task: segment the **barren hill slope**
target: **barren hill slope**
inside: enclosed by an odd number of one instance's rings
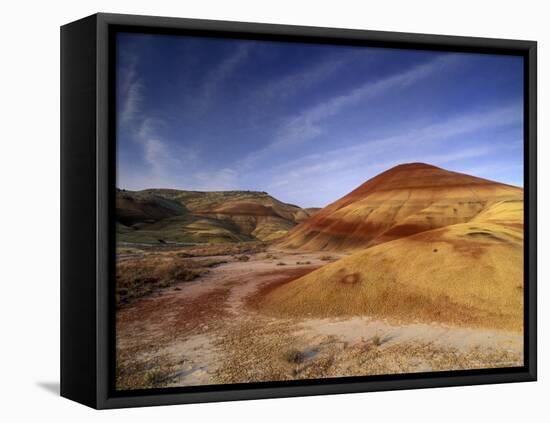
[[[280,242],[279,247],[306,250],[325,250],[342,251],[359,249],[429,230],[455,224],[468,222],[489,205],[501,201],[523,199],[523,189],[443,169],[423,163],[411,163],[397,166],[386,171],[369,180],[350,193],[316,213],[309,219],[296,227]]]
[[[405,321],[443,322],[451,324],[497,328],[521,332],[523,323],[523,200],[507,200],[494,203],[468,223],[460,223],[419,233],[364,249],[277,288],[265,296],[260,309],[271,314],[293,316],[339,317],[357,315],[365,315]]]

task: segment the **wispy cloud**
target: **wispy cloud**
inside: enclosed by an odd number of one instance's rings
[[[269,192],[285,201],[312,207],[323,207],[327,205],[326,199],[337,200],[371,178],[379,173],[397,165],[407,162],[424,162],[452,169],[454,163],[468,159],[476,159],[490,155],[495,149],[484,147],[474,148],[476,147],[438,154],[425,154],[421,153],[397,156],[393,159],[381,161],[372,157],[357,157],[326,160],[321,164],[313,164],[302,172],[288,172],[284,177],[273,178],[266,188]],[[320,203],[318,198],[324,198],[325,202]]]
[[[517,186],[522,187],[524,183],[523,178],[523,164],[520,162],[509,160],[501,160],[497,163],[485,161],[485,162],[461,169],[463,173],[474,175],[485,178],[496,179],[502,182]]]
[[[298,115],[287,120],[280,130],[277,137],[265,147],[249,155],[242,163],[246,166],[250,166],[258,160],[283,148],[295,145],[314,138],[323,132],[322,124],[328,119],[338,114],[347,108],[385,93],[390,90],[402,89],[424,78],[453,64],[456,59],[454,55],[445,55],[411,68],[407,70],[379,80],[366,82],[343,94],[332,97],[306,109]]]
[[[143,161],[146,166],[140,166],[140,172],[133,172],[129,169],[125,169],[126,180],[122,181],[124,187],[131,189],[141,189],[155,187],[171,187],[185,189],[210,191],[215,190],[229,190],[238,188],[238,172],[227,166],[220,169],[211,167],[208,162],[204,160],[198,149],[181,140],[166,140],[161,134],[161,130],[166,123],[162,120],[146,117],[135,128],[133,141],[140,146]]]
[[[407,162],[425,162],[430,164],[443,165],[460,160],[479,157],[487,155],[498,148],[496,145],[494,148],[483,146],[467,148],[436,154],[426,154],[422,152],[402,154],[397,153],[394,159],[382,161],[376,160],[374,154],[366,148],[352,156],[343,155],[335,156],[334,152],[320,162],[305,164],[300,167],[289,170],[285,173],[286,178],[281,180],[276,178],[273,179],[272,187],[278,187],[286,185],[296,185],[303,184],[305,180],[320,181],[328,175],[331,178],[339,179],[339,172],[353,172],[360,178],[365,180],[371,176],[366,170],[383,171],[394,166]],[[388,145],[388,151],[392,146]]]
[[[225,81],[230,78],[237,68],[246,61],[252,47],[252,43],[239,43],[228,57],[221,61],[218,66],[208,73],[199,91],[195,106],[197,111],[201,113],[207,110],[214,99],[218,91]]]
[[[274,170],[278,173],[283,173],[293,169],[297,172],[304,172],[307,167],[306,163],[317,163],[320,169],[327,166],[334,158],[334,166],[348,167],[350,161],[362,162],[366,158],[393,151],[397,154],[407,148],[407,155],[410,148],[417,149],[421,146],[426,147],[428,143],[443,142],[454,136],[466,134],[480,129],[505,126],[522,122],[522,105],[518,101],[508,105],[480,112],[476,112],[454,116],[444,121],[423,125],[397,128],[399,133],[379,138],[358,138],[349,146],[308,155],[282,164]],[[427,156],[424,161],[428,160]]]
[[[361,85],[344,94],[331,98],[316,105],[306,110],[296,117],[290,120],[284,129],[282,136],[279,142],[287,142],[283,140],[288,138],[291,142],[296,141],[296,135],[299,140],[302,134],[307,133],[310,128],[317,128],[315,132],[320,131],[319,123],[328,118],[336,115],[346,108],[379,95],[391,89],[397,89],[404,88],[428,76],[436,71],[441,69],[453,62],[453,56],[441,56],[427,63],[419,65],[400,73],[372,82],[368,82]]]
[[[119,124],[126,125],[132,122],[138,115],[143,99],[143,94],[144,86],[138,74],[138,57],[127,51],[123,59],[125,65],[120,68],[118,72],[119,101],[121,101],[120,111],[118,116]]]
[[[168,140],[159,133],[157,125],[162,125],[163,122],[149,120],[143,123],[138,140],[143,145],[143,155],[144,159],[149,165],[152,172],[160,175],[181,174],[182,169],[194,170],[201,167],[201,158],[198,150],[182,140]]]
[[[139,76],[139,63],[138,56],[134,54],[129,47],[121,58],[123,65],[119,70],[118,93],[120,105],[118,120],[119,132],[123,128],[124,133],[141,149],[142,161],[148,166],[142,170],[142,174],[139,179],[146,175],[150,181],[164,181],[174,183],[170,176],[181,167],[197,161],[197,152],[182,142],[170,145],[161,134],[161,130],[167,125],[163,119],[153,117],[150,110],[142,108],[147,99],[145,95],[145,84]]]
[[[238,189],[238,172],[231,168],[226,167],[219,170],[207,171],[199,171],[194,176],[194,190],[214,191]]]
[[[350,63],[355,58],[359,56],[357,52],[347,53],[336,56],[325,57],[320,60],[313,63],[306,67],[281,76],[266,83],[259,89],[254,92],[253,95],[258,101],[267,102],[276,99],[283,99],[290,96],[301,94],[305,90],[318,84],[331,77]],[[365,53],[361,51],[363,61],[365,58]]]
[[[458,115],[441,122],[413,127],[400,127],[397,134],[378,138],[356,139],[348,146],[303,156],[271,168],[265,178],[270,181],[268,189],[274,192],[284,192],[292,197],[288,201],[300,202],[298,198],[293,198],[292,193],[297,191],[292,187],[313,186],[335,190],[334,198],[338,198],[377,173],[401,163],[419,161],[442,166],[446,166],[459,161],[487,156],[501,149],[502,143],[486,140],[478,146],[464,147],[462,141],[457,148],[448,142],[458,136],[465,137],[482,129],[503,127],[521,122],[521,105],[519,102],[481,112]],[[392,157],[392,160],[380,160],[380,157]],[[338,186],[334,186],[334,181],[339,181]],[[300,195],[308,196],[306,191]]]
[[[175,165],[179,164],[179,159],[172,155],[164,142],[157,138],[149,138],[144,141],[144,156],[145,160],[150,166],[153,173],[161,174],[169,170]]]

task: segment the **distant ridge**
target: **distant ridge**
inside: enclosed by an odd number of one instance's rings
[[[266,241],[283,237],[291,228],[310,217],[310,212],[299,207],[281,202],[263,191],[188,191],[172,189],[146,189],[139,191],[117,190],[116,202],[117,222],[117,241],[132,243],[215,243],[249,241],[257,240]]]

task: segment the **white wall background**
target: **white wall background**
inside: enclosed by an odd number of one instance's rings
[[[1,262],[0,321],[1,328],[0,419],[6,422],[19,421],[117,421],[198,421],[281,422],[286,421],[341,422],[346,420],[380,422],[392,421],[433,422],[495,421],[499,422],[542,421],[550,417],[550,366],[547,360],[549,338],[542,332],[550,330],[550,303],[547,297],[549,227],[545,218],[549,215],[550,151],[548,146],[550,103],[550,29],[545,2],[533,0],[497,1],[464,0],[451,2],[422,0],[378,1],[220,0],[183,1],[147,0],[11,1],[2,4],[0,87],[1,114],[0,163]],[[539,44],[539,330],[540,382],[530,383],[362,394],[134,409],[96,412],[53,394],[59,379],[58,348],[59,270],[59,25],[99,11],[259,22],[538,40]]]

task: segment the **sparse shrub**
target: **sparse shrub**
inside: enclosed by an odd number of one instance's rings
[[[204,245],[183,248],[179,247],[170,248],[166,245],[162,246],[158,244],[145,250],[139,250],[139,254],[121,255],[117,258],[116,281],[116,300],[118,305],[122,305],[140,297],[154,293],[178,283],[192,281],[208,273],[210,268],[226,263],[227,260],[215,258],[211,256],[232,256],[236,260],[244,262],[249,261],[251,257],[242,253],[249,251],[252,254],[265,251],[266,243],[248,242],[247,243]]]
[[[308,265],[312,263],[309,261],[297,261],[296,264],[299,265]]]
[[[207,259],[198,261],[197,262],[200,266],[207,267],[213,267],[218,265],[227,263],[227,261],[226,260],[210,259]]]
[[[152,369],[144,373],[144,377],[146,385],[154,387],[159,386],[163,386],[169,378],[171,374],[161,369]]]
[[[182,282],[183,281],[191,281],[196,278],[202,273],[200,270],[191,268],[183,267],[177,267],[172,269],[171,276],[172,281]]]
[[[180,258],[177,254],[167,254],[147,253],[137,259],[124,259],[117,262],[117,303],[122,304],[134,299],[148,295],[178,283],[191,281],[209,272],[209,268],[226,262],[225,260],[205,258],[201,259]]]
[[[320,257],[320,260],[325,261],[329,261],[333,260],[333,257],[329,255],[325,255]]]
[[[305,357],[303,353],[297,349],[291,349],[283,353],[283,358],[289,363],[297,364],[301,363],[304,359]]]
[[[144,251],[137,248],[129,247],[117,247],[116,251],[117,255],[132,254],[139,254],[143,252]]]
[[[287,264],[283,262],[279,262],[278,261],[277,266],[283,266]]]

